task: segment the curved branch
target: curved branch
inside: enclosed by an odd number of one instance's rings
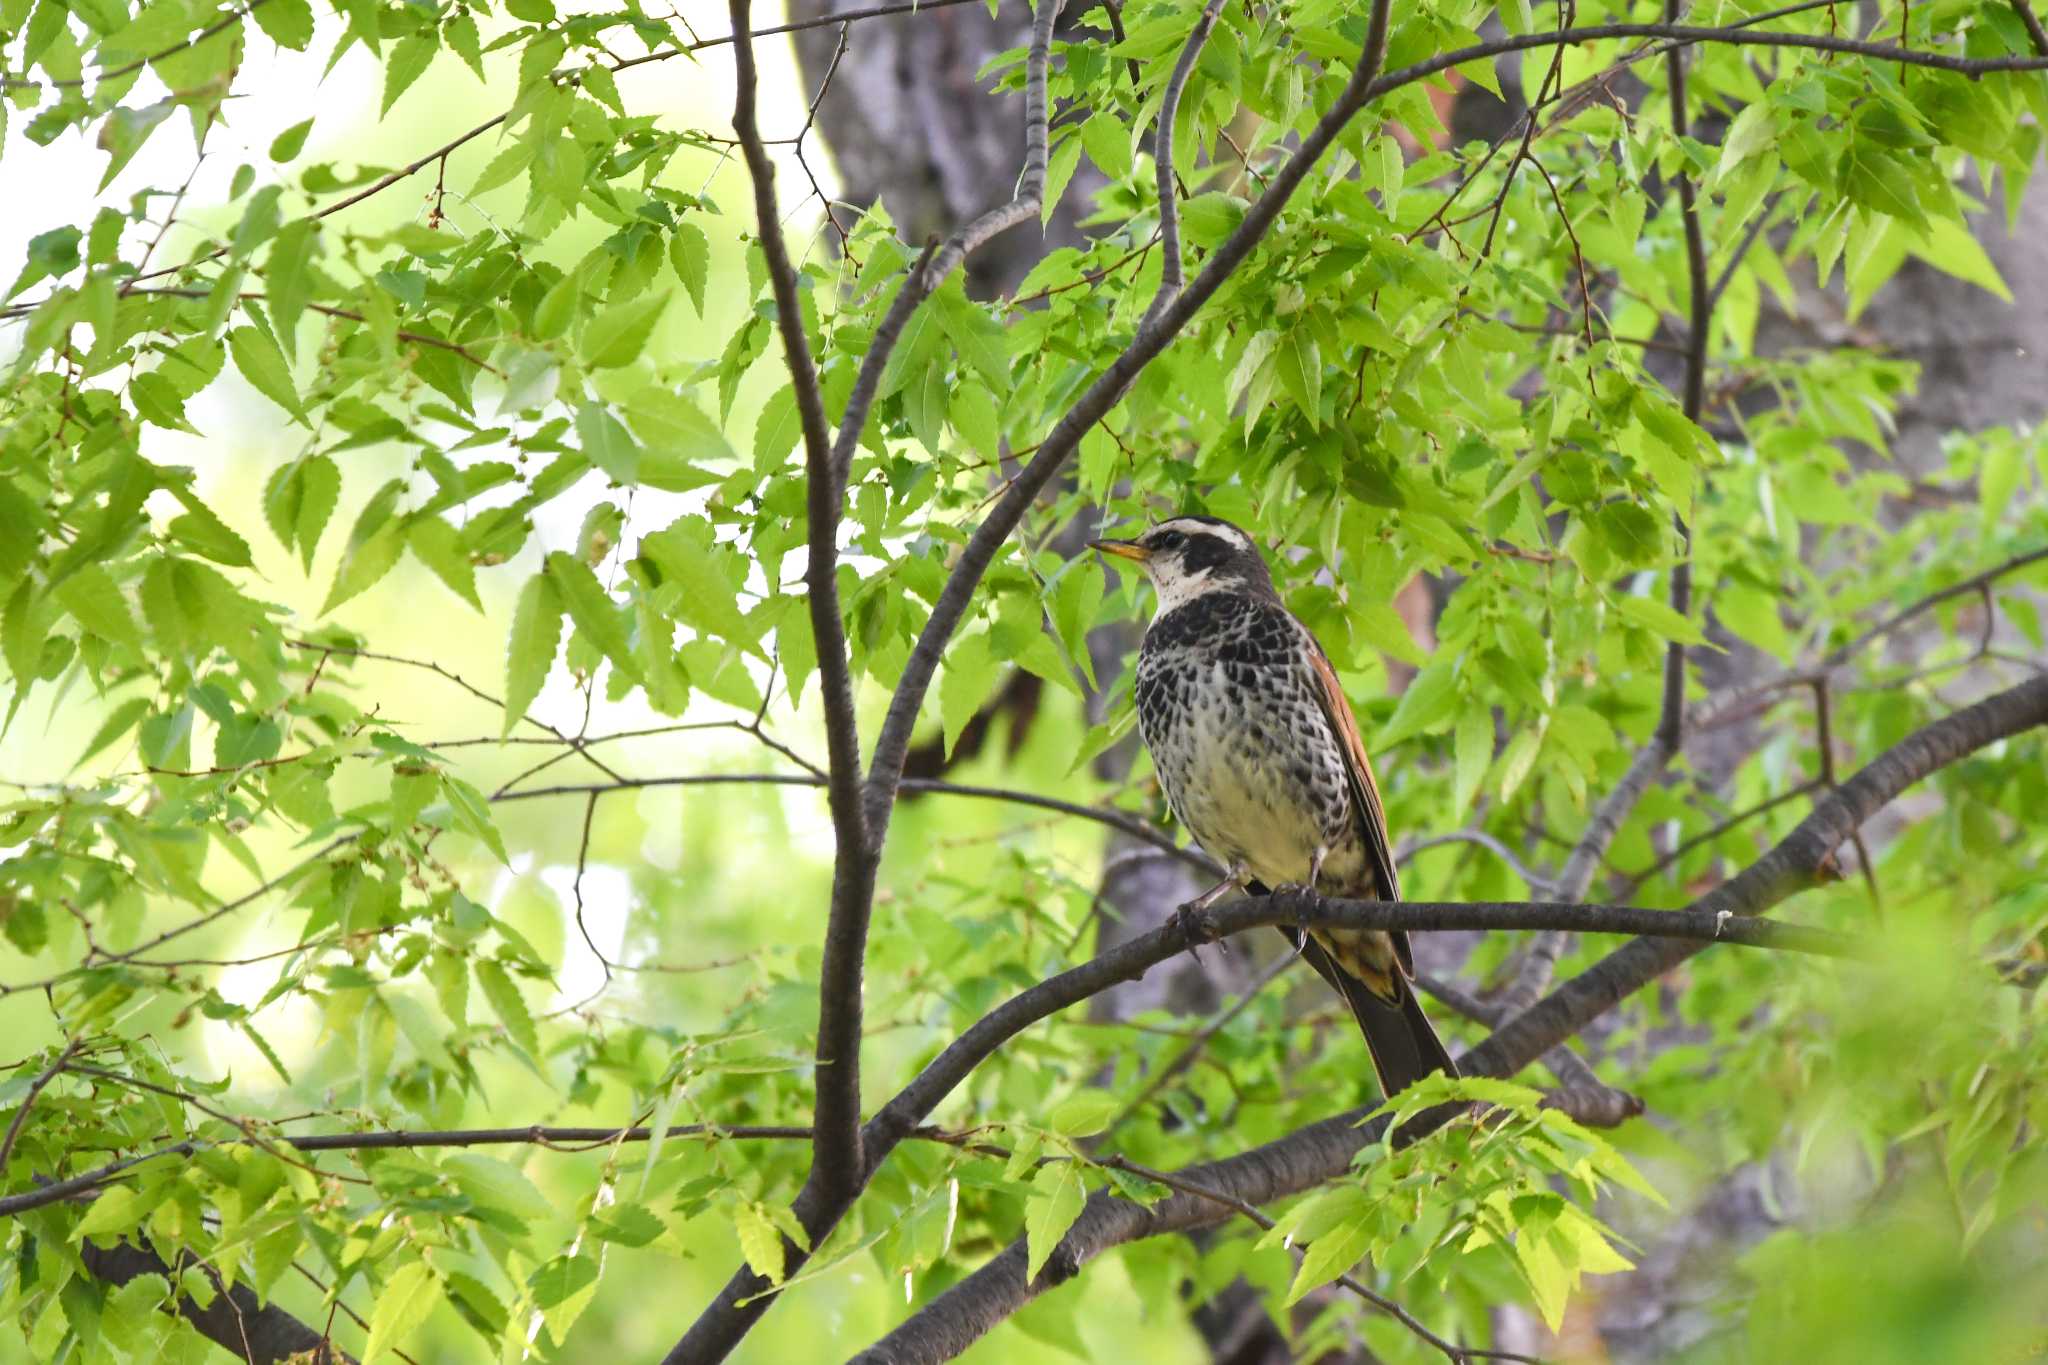
[[[1025,91],[1025,160],[1013,200],[986,212],[954,233],[925,265],[918,279],[923,293],[930,294],[971,254],[1000,232],[1040,217],[1047,170],[1049,143],[1049,100],[1047,82],[1052,32],[1065,0],[1035,0],[1031,40],[1027,55]]]
[[[1165,86],[1154,138],[1154,154],[1162,255],[1162,273],[1159,286],[1138,327],[1141,332],[1154,326],[1163,310],[1183,288],[1185,277],[1179,230],[1179,215],[1173,145],[1175,126],[1180,100],[1198,58],[1220,14],[1224,0],[1208,0],[1184,46]]]
[[[1931,724],[1897,744],[1827,796],[1795,830],[1750,868],[1696,902],[1689,913],[1745,923],[1816,880],[1824,860],[1847,835],[1909,786],[1989,744],[2048,722],[2048,677],[2038,677]],[[1148,1208],[1098,1193],[1090,1200],[1037,1281],[1027,1282],[1022,1239],[929,1303],[877,1344],[868,1358],[904,1365],[948,1360],[1047,1288],[1069,1279],[1085,1262],[1114,1247],[1143,1237],[1214,1224],[1226,1216],[1209,1200],[1179,1194]],[[1638,989],[1707,945],[1678,939],[1642,938],[1630,943],[1507,1024],[1459,1060],[1463,1074],[1509,1077]],[[1290,1195],[1344,1174],[1358,1149],[1383,1137],[1387,1118],[1365,1119],[1368,1109],[1335,1116],[1233,1157],[1187,1169],[1185,1179],[1256,1205]],[[1421,1115],[1403,1136],[1418,1136],[1448,1119],[1452,1110]]]

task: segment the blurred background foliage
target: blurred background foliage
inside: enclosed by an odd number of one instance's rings
[[[800,576],[803,471],[742,169],[726,131],[732,69],[717,11],[261,1],[215,35],[121,73],[226,14],[206,4],[0,4],[7,75],[5,276],[19,259],[0,413],[0,632],[9,710],[0,745],[0,994],[7,1195],[181,1141],[97,1194],[8,1217],[0,1354],[34,1360],[225,1359],[165,1312],[165,1279],[95,1280],[80,1248],[124,1234],[205,1257],[359,1353],[419,1360],[652,1357],[742,1261],[771,1268],[809,1152],[784,1135],[291,1154],[279,1136],[391,1129],[805,1125],[831,836]],[[1405,862],[1412,899],[1536,899],[1650,730],[1669,641],[1697,643],[1699,710],[1837,651],[1829,735],[1799,687],[1717,729],[1628,815],[1591,898],[1677,906],[1767,849],[1825,785],[1960,703],[2041,667],[2048,455],[2034,407],[1904,449],[1922,367],[1880,343],[1772,339],[1773,318],[1812,319],[1817,275],[1845,332],[1918,260],[1961,279],[1987,317],[2046,280],[2006,280],[1987,252],[2038,159],[2048,77],[1961,77],[1704,51],[1694,97],[1733,124],[1681,139],[1654,112],[1580,103],[1521,175],[1445,132],[1419,85],[1360,123],[1244,271],[1081,449],[1073,481],[1034,513],[949,652],[926,724],[941,756],[978,722],[995,733],[943,777],[1165,819],[1147,768],[1115,774],[1130,707],[1103,636],[1148,609],[1135,585],[1074,554],[1062,530],[1201,509],[1253,527],[1352,690],[1406,839],[1478,830],[1521,856],[1441,844]],[[1130,1246],[997,1329],[971,1358],[1213,1360],[1221,1349],[1195,1308],[1246,1285],[1300,1358],[1430,1359],[1413,1335],[1318,1281],[1354,1268],[1442,1332],[1588,1360],[1632,1313],[1687,1324],[1654,1350],[1704,1360],[2007,1360],[2048,1353],[2048,1175],[2041,1164],[2044,748],[2031,734],[1986,749],[1919,787],[1796,915],[1871,940],[1875,965],[1712,951],[1603,1022],[1587,1050],[1649,1113],[1597,1137],[1508,1090],[1493,1141],[1463,1128],[1249,1225]],[[1092,1187],[1157,1196],[1136,1176],[1033,1157],[1107,1152],[1164,1169],[1267,1142],[1373,1095],[1356,1039],[1319,994],[1261,990],[1218,1027],[1162,1007],[1066,1014],[1015,1039],[935,1116],[962,1140],[908,1142],[739,1356],[762,1362],[848,1354]],[[1159,278],[1146,130],[1197,5],[1160,3],[1065,21],[1052,181],[1092,224],[997,291],[949,284],[906,337],[854,470],[843,593],[870,722],[990,485],[1128,336]],[[1103,829],[1059,812],[941,794],[906,801],[891,828],[866,982],[869,1108],[997,1002],[1090,953],[1102,928]],[[1179,125],[1191,250],[1216,248],[1357,51],[1351,7],[1309,1],[1225,14]],[[834,411],[926,224],[884,203],[830,221],[796,188],[832,170],[774,149]],[[1696,175],[1724,280],[1709,408],[1692,422],[1669,386],[1688,273],[1668,181]],[[2008,4],[1885,7],[1861,31],[1984,52],[2028,50]],[[1396,66],[1528,11],[1441,3],[1397,13]],[[1444,936],[1429,966],[1479,991],[1522,970],[1520,936]],[[764,38],[770,136],[795,136],[816,83]],[[1615,46],[1503,62],[1528,91],[1568,86],[1618,60]],[[504,109],[514,117],[313,229],[305,222]],[[1766,1215],[1721,1239],[1693,1213],[1734,1182]],[[1678,512],[1690,524],[1696,610],[1667,609]],[[2000,564],[2007,570],[1872,641],[1866,626]],[[1192,968],[1241,985],[1270,950],[1233,943]],[[1018,673],[1043,684],[1034,712],[990,708]],[[1466,173],[1470,232],[1429,213]],[[1020,51],[996,42],[988,82],[1015,88]]]

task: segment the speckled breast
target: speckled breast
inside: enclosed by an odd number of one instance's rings
[[[1276,603],[1239,593],[1214,591],[1157,617],[1143,640],[1135,681],[1138,717],[1143,735],[1175,814],[1210,855],[1242,866],[1268,887],[1305,882],[1317,847],[1327,849],[1319,889],[1336,894],[1371,887],[1373,880],[1338,747],[1319,702],[1304,629]]]

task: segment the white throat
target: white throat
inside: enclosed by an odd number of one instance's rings
[[[1212,568],[1192,575],[1178,575],[1163,581],[1155,577],[1153,583],[1157,599],[1155,619],[1204,594],[1218,590],[1224,586],[1214,580]]]

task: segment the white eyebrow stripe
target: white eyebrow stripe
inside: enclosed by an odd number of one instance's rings
[[[1176,518],[1159,524],[1157,530],[1173,529],[1189,535],[1207,535],[1226,540],[1242,550],[1252,550],[1254,546],[1247,535],[1233,526],[1210,523],[1187,518]]]

